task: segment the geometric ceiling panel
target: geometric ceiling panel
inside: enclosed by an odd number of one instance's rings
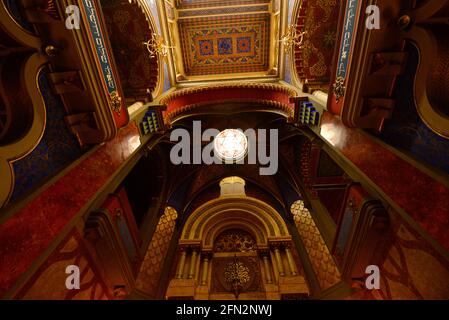
[[[170,77],[173,83],[207,83],[211,81],[247,79],[279,80],[283,75],[284,54],[280,54],[280,36],[287,22],[287,15],[284,8],[288,6],[288,0],[165,0],[163,20],[167,27],[164,36],[173,46],[169,53]]]
[[[200,18],[180,20],[178,24],[182,46],[184,67],[186,76],[196,76],[201,75],[258,72],[268,71],[269,67],[270,25],[270,13],[260,13],[252,15],[238,15],[207,18]]]

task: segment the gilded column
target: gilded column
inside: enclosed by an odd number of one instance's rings
[[[198,252],[198,248],[194,247],[192,249],[190,265],[188,277],[190,279],[194,278],[195,274],[196,263],[196,259]]]
[[[186,252],[185,248],[181,248],[181,257],[179,263],[177,272],[176,277],[176,279],[180,279],[183,278],[184,270],[185,261],[186,257]]]
[[[201,285],[205,285],[207,284],[208,276],[209,262],[210,258],[210,254],[208,253],[204,253],[202,272]]]
[[[201,283],[202,272],[201,271],[201,262],[202,264],[201,252],[199,249],[198,252],[196,259],[195,270],[195,275],[194,277],[196,285]]]
[[[265,271],[267,282],[269,284],[273,283],[272,282],[271,272],[269,262],[269,257],[268,259],[269,252],[262,252],[261,254]]]
[[[280,276],[285,276],[285,273],[282,261],[280,250],[280,246],[281,245],[277,244],[272,247],[274,247],[274,251],[278,268]]]
[[[291,250],[291,244],[289,243],[285,245],[285,250],[291,274],[295,277],[298,273],[296,268],[296,264],[293,258],[293,256]]]

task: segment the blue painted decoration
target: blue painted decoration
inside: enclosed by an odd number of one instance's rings
[[[59,96],[54,95],[51,91],[49,82],[46,76],[48,70],[43,69],[38,77],[38,83],[46,108],[46,127],[42,139],[33,151],[25,157],[12,163],[15,181],[11,202],[34,190],[53,177],[71,163],[80,157],[84,152],[79,145],[75,137],[70,131],[66,125],[64,119],[66,115],[63,104]]]

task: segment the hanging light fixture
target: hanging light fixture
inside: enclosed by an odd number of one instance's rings
[[[154,58],[160,56],[164,57],[168,56],[169,50],[170,49],[175,48],[170,46],[169,46],[163,38],[163,37],[159,35],[154,33],[151,39],[146,42],[143,42],[143,45],[145,45],[150,55],[150,58]]]
[[[285,53],[288,54],[295,48],[300,48],[303,46],[304,36],[307,32],[308,31],[298,32],[297,30],[297,26],[295,25],[290,25],[288,28],[287,33],[283,35],[279,41],[283,44]]]
[[[214,149],[219,158],[227,163],[236,163],[241,160],[246,156],[248,149],[248,140],[245,134],[241,130],[235,129],[225,129],[216,136],[214,140]]]

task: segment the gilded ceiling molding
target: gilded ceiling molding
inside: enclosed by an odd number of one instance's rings
[[[220,89],[255,89],[277,91],[283,93],[291,97],[295,96],[296,92],[292,89],[283,85],[270,83],[241,83],[238,82],[234,83],[222,84],[197,87],[183,89],[176,91],[162,99],[161,102],[163,104],[168,104],[173,100],[180,97],[196,93],[200,93]]]
[[[287,117],[291,116],[293,111],[292,107],[290,103],[290,98],[296,96],[296,92],[291,88],[279,84],[265,83],[231,83],[229,84],[223,84],[207,86],[188,88],[173,92],[161,100],[161,104],[167,105],[168,109],[164,116],[167,123],[172,123],[182,118],[186,114],[201,107],[213,104],[230,103],[249,103],[267,107],[267,111],[277,111],[281,114]],[[243,90],[249,90],[247,95],[242,94],[237,96],[232,96],[232,90]],[[206,95],[214,91],[222,93],[216,96],[216,100],[212,100]],[[264,92],[266,96],[254,93]],[[203,93],[207,99],[201,96]],[[250,92],[250,90],[255,90],[255,92]],[[248,108],[248,111],[252,109]]]
[[[280,54],[280,43],[278,39],[285,28],[288,18],[288,0],[265,0],[243,1],[239,0],[233,1],[208,0],[199,2],[185,2],[161,1],[159,7],[160,11],[166,13],[161,15],[161,19],[164,38],[175,47],[168,56],[168,68],[173,86],[198,84],[206,82],[220,81],[224,79],[232,81],[237,78],[259,80],[282,80],[284,75],[284,55]]]
[[[177,9],[192,9],[214,7],[218,7],[223,4],[224,0],[199,0],[195,1],[177,0],[176,5]],[[228,0],[226,5],[240,6],[238,5],[251,5],[263,3],[270,3],[270,0],[248,0],[244,1],[240,0]]]
[[[258,105],[266,107],[266,109],[257,108],[257,111],[266,111],[268,112],[277,110],[281,114],[286,117],[293,116],[293,109],[289,105],[285,104],[275,101],[270,100],[248,99],[233,99],[229,100],[219,100],[189,105],[180,108],[166,114],[165,113],[164,120],[168,123],[173,123],[189,115],[190,112],[194,110],[211,104],[234,103],[246,103],[250,102],[255,105]],[[248,108],[248,112],[255,109]],[[240,109],[240,111],[244,111],[247,109]]]

